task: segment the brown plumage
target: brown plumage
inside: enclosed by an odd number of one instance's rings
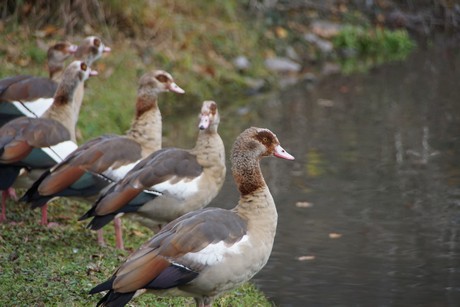
[[[36,117],[40,117],[49,107],[53,102],[53,98],[59,83],[62,79],[62,75],[65,66],[64,61],[74,54],[76,59],[83,61],[89,66],[102,56],[103,52],[109,52],[110,48],[106,47],[98,37],[90,36],[85,39],[79,47],[66,42],[57,43],[48,49],[48,62],[49,78],[29,76],[16,76],[7,78],[0,80],[0,126],[13,119],[21,116]],[[76,92],[77,100],[83,99],[84,90],[82,85]]]
[[[81,219],[94,217],[88,226],[92,229],[99,229],[108,223],[117,215],[121,213],[129,214],[129,217],[151,228],[157,228],[188,212],[204,207],[215,197],[222,187],[226,173],[224,144],[217,131],[220,118],[215,101],[204,101],[200,115],[199,132],[195,147],[189,150],[174,148],[166,148],[152,154],[141,161],[120,181],[109,189]]]
[[[47,57],[47,61],[49,78],[26,75],[22,75],[10,77],[0,80],[0,114],[2,114],[2,124],[6,123],[3,117],[7,118],[8,114],[8,105],[3,103],[18,101],[25,102],[35,101],[40,98],[52,98],[56,91],[58,84],[62,79],[62,75],[64,70],[64,62],[75,52],[77,47],[67,42],[60,42],[48,48]]]
[[[216,208],[206,208],[191,212],[171,222],[130,256],[120,267],[109,280],[93,288],[90,294],[108,290],[105,296],[99,301],[98,306],[124,306],[137,294],[148,292],[158,295],[187,296],[194,297],[197,306],[211,306],[215,298],[252,278],[267,262],[271,252],[276,231],[277,215],[275,204],[261,173],[259,162],[262,157],[273,156],[290,160],[295,159],[281,147],[277,138],[272,132],[266,129],[252,127],[241,133],[234,144],[232,152],[232,170],[234,178],[241,195],[238,204],[231,210]]]
[[[7,123],[7,124],[0,128],[0,189],[5,190],[11,187],[15,181],[20,169],[25,166],[29,169],[38,169],[42,170],[50,167],[57,162],[51,158],[45,159],[37,157],[44,155],[39,153],[40,148],[49,147],[67,141],[71,141],[75,142],[75,129],[78,117],[78,114],[74,114],[75,110],[80,108],[81,101],[76,101],[75,96],[75,92],[78,86],[84,82],[90,75],[95,74],[84,62],[79,61],[75,61],[68,66],[64,72],[63,79],[59,85],[54,97],[55,103],[45,112],[41,118],[34,118],[20,117]],[[18,170],[11,175],[11,168]],[[35,149],[38,152],[32,155]],[[8,176],[2,176],[2,174],[8,174]]]
[[[102,189],[111,182],[121,180],[126,174],[137,162],[151,153],[161,148],[162,138],[162,120],[160,110],[158,106],[158,94],[165,92],[185,93],[175,82],[173,78],[169,73],[162,70],[156,70],[145,74],[140,78],[136,104],[136,114],[130,129],[125,136],[111,135],[105,135],[92,140],[82,145],[64,160],[42,176],[26,193],[22,200],[32,203],[33,207],[42,206],[49,200],[57,196],[76,196],[88,199],[97,196]],[[109,180],[95,188],[94,183],[98,174]],[[117,244],[121,248],[121,241],[117,238]],[[78,187],[71,186],[78,181]]]

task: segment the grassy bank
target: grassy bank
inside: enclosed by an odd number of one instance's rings
[[[86,211],[89,205],[69,200],[60,200],[58,204],[50,205],[50,215],[54,222],[60,223],[58,227],[46,228],[38,225],[40,210],[31,211],[25,205],[9,203],[8,210],[9,223],[0,224],[0,302],[5,306],[93,306],[102,295],[88,295],[89,289],[109,277],[130,252],[135,249],[150,237],[149,230],[128,221],[124,221],[126,251],[114,250],[113,231],[112,227],[107,227],[105,235],[108,247],[97,246],[95,232],[85,229],[85,222],[76,222],[77,218]],[[272,306],[263,295],[249,283],[222,297],[217,302],[217,306]],[[132,306],[194,306],[193,299],[169,298],[159,298],[152,295],[144,295],[132,300]]]

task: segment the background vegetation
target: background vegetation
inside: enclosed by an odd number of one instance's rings
[[[145,72],[158,67],[169,71],[188,94],[181,96],[166,93],[159,100],[164,120],[164,146],[190,147],[196,135],[195,129],[183,128],[178,136],[171,127],[179,122],[182,127],[194,127],[199,107],[203,99],[213,99],[218,102],[225,126],[220,131],[225,137],[232,125],[228,115],[243,116],[237,110],[254,98],[250,95],[278,88],[284,79],[320,78],[326,63],[338,65],[337,71],[347,72],[364,71],[379,63],[404,57],[415,45],[409,34],[429,34],[435,27],[454,28],[458,20],[455,7],[430,1],[420,2],[419,11],[413,11],[412,1],[244,1],[130,0],[68,0],[58,1],[36,0],[8,0],[0,2],[0,66],[0,77],[19,74],[47,75],[44,63],[48,46],[64,38],[77,44],[87,35],[99,35],[113,51],[95,64],[100,75],[88,81],[78,127],[79,142],[106,133],[125,133],[133,115],[138,78]],[[95,242],[95,235],[75,221],[89,206],[73,200],[58,200],[58,206],[51,205],[50,217],[61,226],[47,229],[37,225],[39,211],[30,211],[24,205],[8,202],[8,219],[13,222],[0,225],[0,302],[15,306],[86,305],[95,303],[98,298],[87,295],[87,291],[97,283],[107,278],[125,257],[151,236],[148,230],[130,222],[125,221],[127,251],[115,251],[110,228],[107,237],[109,247],[98,247]],[[270,306],[269,302],[252,285],[247,285],[220,299],[220,306]],[[296,73],[279,73],[268,69],[264,60],[277,57],[287,58],[301,65]],[[189,305],[191,300],[161,299],[146,295],[135,300],[136,305],[168,306],[172,304]],[[325,31],[314,32],[312,25],[318,19],[340,29],[329,36]],[[304,37],[312,32],[319,41],[332,44],[332,49],[326,52]],[[243,69],[234,65],[233,60],[243,55],[251,65]],[[426,8],[430,15],[418,15]]]

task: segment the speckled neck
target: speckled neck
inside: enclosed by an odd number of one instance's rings
[[[233,176],[239,191],[241,195],[247,195],[253,193],[253,192],[266,186],[260,167],[260,159],[256,153],[252,151],[244,150],[239,150],[238,148],[234,148],[232,155],[232,170]]]
[[[78,119],[80,106],[81,107],[83,95],[76,95],[77,88],[83,87],[83,81],[78,78],[69,78],[69,80],[65,80],[60,83],[54,97],[54,101],[50,108],[41,116],[44,118],[53,119],[61,123],[65,127],[67,128],[70,133],[72,141],[76,142],[76,134],[75,130]]]
[[[136,110],[136,117],[127,133],[127,136],[137,141],[142,147],[142,156],[145,157],[151,153],[160,149],[161,149],[162,139],[162,119],[160,111],[157,104],[157,95],[141,95],[137,97]]]

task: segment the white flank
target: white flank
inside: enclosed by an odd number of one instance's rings
[[[46,111],[52,104],[54,100],[53,98],[40,98],[36,100],[29,102],[24,102],[22,103],[15,101],[13,103],[16,108],[27,117],[39,117],[46,112]]]
[[[198,186],[201,176],[192,179],[185,178],[177,182],[177,177],[173,177],[173,178],[169,180],[153,186],[149,189],[153,190],[158,191],[166,195],[170,195],[176,198],[181,199],[185,199],[192,196],[198,192],[199,192],[199,186]]]
[[[111,167],[102,173],[106,176],[111,179],[115,181],[118,181],[124,178],[129,171],[134,168],[134,167],[140,160],[137,161],[129,164],[127,164],[119,167],[115,169]]]
[[[71,153],[78,148],[77,144],[76,144],[72,141],[68,140],[70,141],[65,141],[50,147],[46,147],[42,148],[43,151],[54,160],[58,163],[62,161]]]
[[[205,265],[214,265],[221,262],[227,254],[242,254],[241,247],[248,244],[248,236],[244,235],[241,240],[232,245],[227,246],[223,240],[217,243],[211,244],[207,246],[203,249],[197,252],[193,253],[189,253],[184,256],[185,259],[188,260]]]

